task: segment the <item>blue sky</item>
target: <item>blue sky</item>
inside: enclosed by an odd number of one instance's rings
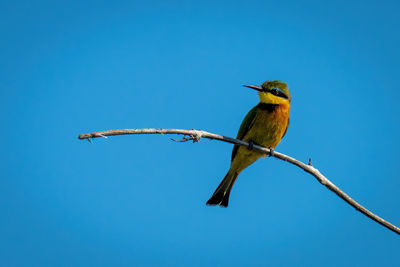
[[[167,136],[123,136],[95,140],[93,144],[77,139],[77,134],[106,129],[155,127],[201,129],[234,137],[244,116],[259,101],[256,92],[241,86],[276,79],[288,82],[292,96],[291,123],[287,134],[277,150],[304,161],[311,157],[314,165],[332,181],[369,209],[395,224],[400,225],[398,156],[400,127],[399,84],[400,64],[399,5],[397,1],[177,1],[64,1],[3,1],[0,5],[0,119],[1,123],[0,142],[0,266],[303,266],[398,266],[399,237],[356,211],[300,169],[276,159],[259,160],[241,174],[232,191],[229,208],[206,207],[205,203],[228,170],[232,146],[218,141],[201,140],[199,144],[171,142]]]

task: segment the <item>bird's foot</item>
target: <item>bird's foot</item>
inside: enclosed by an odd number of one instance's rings
[[[254,146],[254,142],[250,141],[248,143],[248,148],[249,150],[253,150]]]
[[[270,147],[269,146],[269,150],[270,150],[268,154],[266,154],[270,157],[272,157],[274,154],[274,148]]]

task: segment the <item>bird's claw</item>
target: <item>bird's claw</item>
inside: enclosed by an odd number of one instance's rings
[[[268,156],[271,157],[274,155],[274,148],[270,147],[269,150]]]
[[[248,144],[248,148],[249,150],[253,150],[254,146],[254,143],[251,141],[249,141]]]

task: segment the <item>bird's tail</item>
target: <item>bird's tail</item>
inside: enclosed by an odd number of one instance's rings
[[[206,205],[218,205],[222,207],[227,207],[228,205],[230,192],[232,188],[234,183],[238,177],[239,173],[229,170],[228,172],[218,187],[215,191],[211,198],[207,201]]]

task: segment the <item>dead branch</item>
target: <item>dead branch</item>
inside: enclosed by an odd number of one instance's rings
[[[322,184],[360,212],[383,226],[400,235],[400,228],[399,228],[378,216],[362,206],[330,181],[323,175],[311,163],[311,159],[309,159],[308,165],[302,162],[284,154],[253,144],[252,149],[285,161],[295,165],[299,167],[313,176]],[[249,147],[248,143],[240,140],[200,130],[164,129],[148,128],[150,129],[129,129],[111,130],[79,135],[79,139],[86,139],[90,141],[94,138],[101,137],[107,138],[107,136],[133,134],[178,134],[185,135],[183,139],[177,141],[184,142],[191,140],[194,142],[198,142],[202,138],[212,139]]]

